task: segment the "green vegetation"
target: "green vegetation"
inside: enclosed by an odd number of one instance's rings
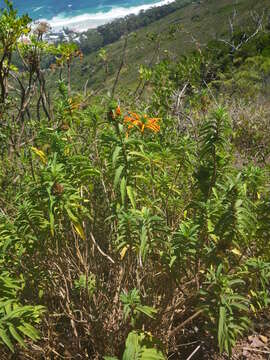
[[[136,30],[140,28],[145,27],[154,22],[184,7],[192,1],[190,0],[176,0],[175,2],[165,5],[158,7],[152,8],[145,11],[141,11],[139,15],[130,14],[124,18],[117,19],[107,24],[100,26],[96,29],[90,29],[86,32],[82,33],[80,37],[80,46],[82,50],[85,54],[98,50],[104,46],[113,43],[118,40],[123,36]]]
[[[170,14],[134,32],[129,33],[124,65],[121,74],[121,83],[124,96],[129,90],[134,91],[137,85],[137,79],[142,65],[151,67],[163,59],[169,59],[174,62],[179,56],[184,55],[191,51],[198,46],[204,47],[210,39],[226,38],[229,27],[228,19],[233,13],[235,7],[237,11],[236,23],[238,28],[245,29],[252,25],[253,20],[250,14],[251,11],[261,14],[263,10],[268,8],[268,0],[239,0],[236,4],[231,0],[204,0],[202,1],[189,3],[184,1],[179,2],[180,9],[177,9]],[[125,39],[123,35],[121,39],[104,47],[106,51],[109,64],[105,67],[103,61],[99,55],[99,51],[88,54],[84,51],[84,58],[81,63],[73,65],[72,74],[72,78],[74,89],[82,91],[87,80],[88,89],[102,92],[105,87],[111,88],[117,71],[118,70]],[[90,37],[86,42],[89,46],[93,43]],[[86,46],[82,44],[82,50]],[[101,45],[101,41],[97,48]]]
[[[270,132],[268,95],[270,87],[270,35],[267,12],[255,12],[243,22],[232,15],[230,29],[203,46],[199,44],[184,55],[165,56],[161,47],[157,47],[154,62],[150,44],[147,64],[143,63],[138,74],[136,68],[139,57],[129,63],[130,42],[124,39],[98,53],[105,78],[101,94],[89,91],[77,92],[73,70],[83,55],[74,44],[49,45],[43,41],[44,27],[31,32],[29,17],[19,17],[10,3],[6,0],[6,10],[2,10],[0,22],[0,107],[1,111],[0,130],[0,359],[126,359],[157,360],[179,358],[179,348],[184,338],[207,342],[203,351],[219,351],[230,356],[237,340],[251,331],[252,327],[270,307],[270,225],[269,178]],[[53,60],[50,70],[57,81],[57,90],[52,87],[52,78],[41,65],[48,57]],[[234,8],[225,1],[216,11],[226,16]],[[111,69],[112,53],[117,50],[119,66],[114,73]],[[128,81],[124,76],[128,65],[133,71]],[[172,30],[172,41],[177,41],[179,33]],[[155,43],[156,36],[152,34],[147,37]]]

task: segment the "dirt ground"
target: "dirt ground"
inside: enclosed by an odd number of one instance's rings
[[[244,336],[241,340],[237,342],[230,357],[226,354],[220,354],[216,347],[216,343],[211,335],[200,331],[197,326],[192,326],[184,331],[180,336],[177,344],[175,344],[175,350],[168,358],[168,360],[270,360],[270,313],[268,314],[264,314],[261,318],[256,320],[248,335]]]

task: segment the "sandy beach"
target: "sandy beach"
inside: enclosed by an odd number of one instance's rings
[[[122,18],[130,14],[137,14],[142,11],[152,8],[168,4],[174,2],[174,0],[163,0],[157,3],[138,6],[126,8],[122,7],[116,7],[111,10],[107,12],[92,13],[88,13],[76,16],[71,17],[67,17],[63,15],[59,15],[49,20],[47,19],[40,19],[43,21],[47,21],[51,26],[54,31],[58,31],[64,28],[68,28],[73,30],[77,32],[82,32],[92,28],[95,28],[99,26],[109,22],[117,18]]]

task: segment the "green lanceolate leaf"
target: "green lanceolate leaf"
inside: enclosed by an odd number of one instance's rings
[[[126,179],[124,176],[121,180],[120,187],[121,197],[122,203],[124,206],[125,202],[127,189],[126,183]]]
[[[118,159],[121,149],[121,148],[120,146],[116,146],[116,147],[113,153],[112,158],[112,162],[115,167],[115,165]]]
[[[8,347],[13,353],[14,351],[14,347],[10,339],[10,338],[7,333],[4,329],[0,327],[0,338]]]
[[[131,203],[133,208],[136,209],[136,204],[134,195],[133,188],[131,186],[127,186],[127,194]]]
[[[226,338],[227,334],[226,333],[226,310],[224,306],[221,306],[219,310],[219,314],[218,331],[218,341],[221,352],[224,348],[224,342]]]
[[[23,339],[20,335],[15,328],[13,324],[9,324],[9,331],[10,333],[13,337],[22,347],[26,347],[25,343]]]
[[[31,325],[27,323],[23,323],[25,324],[18,326],[18,328],[20,331],[31,339],[34,340],[38,340],[40,338],[40,334],[38,330],[37,330]]]
[[[140,305],[137,305],[136,308],[136,310],[142,313],[143,313],[149,317],[153,319],[155,318],[155,314],[157,313],[157,310],[152,307]]]
[[[122,166],[121,164],[117,169],[115,173],[114,182],[114,188],[116,189],[120,180],[121,175],[124,168],[123,164]]]

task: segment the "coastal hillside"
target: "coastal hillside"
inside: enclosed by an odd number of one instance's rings
[[[120,83],[123,83],[125,91],[129,89],[134,89],[141,65],[152,67],[156,63],[165,58],[176,59],[180,56],[184,55],[193,50],[198,46],[203,47],[211,40],[222,38],[226,39],[230,29],[229,18],[235,9],[237,12],[236,22],[238,27],[245,27],[252,26],[250,13],[256,11],[260,12],[268,8],[267,0],[239,0],[236,5],[232,0],[202,0],[193,2],[187,1],[179,1],[180,8],[174,11],[169,15],[162,18],[132,33],[128,32],[127,47],[125,53],[124,65],[121,72]],[[73,65],[74,87],[77,89],[82,89],[86,82],[90,89],[101,90],[104,86],[104,80],[107,87],[112,87],[115,76],[120,64],[125,41],[124,30],[123,35],[120,40],[104,47],[105,51],[103,57],[100,49],[94,52],[89,55],[85,54],[83,61]],[[91,37],[85,42],[91,44]],[[119,26],[117,20],[115,27]]]
[[[85,55],[77,42],[46,42],[49,26],[42,21],[34,25],[29,16],[19,13],[10,1],[6,0],[0,14],[0,360],[58,360],[62,359],[121,360],[267,360],[270,353],[270,120],[270,11],[267,0],[228,1],[196,1],[124,36],[94,52]]]

